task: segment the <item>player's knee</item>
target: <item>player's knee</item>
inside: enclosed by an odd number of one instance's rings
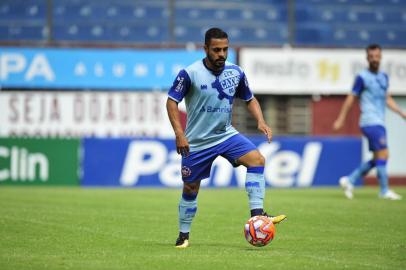
[[[258,153],[258,154],[255,159],[255,166],[257,166],[264,167],[265,165],[265,158],[261,155],[263,154]]]
[[[388,160],[389,156],[389,151],[387,149],[383,149],[385,150],[382,150],[375,152],[374,157],[374,159],[387,160]]]
[[[195,182],[193,183],[184,183],[183,192],[183,193],[191,195],[194,194],[196,194],[196,197],[199,190],[200,184],[200,182]]]

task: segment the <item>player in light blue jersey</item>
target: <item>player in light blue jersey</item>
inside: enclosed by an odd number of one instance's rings
[[[168,115],[175,133],[177,152],[182,155],[181,171],[183,183],[183,192],[179,204],[179,234],[175,247],[180,248],[186,248],[189,244],[189,234],[192,222],[197,210],[197,197],[201,180],[209,177],[212,163],[219,155],[227,159],[235,166],[242,165],[247,167],[246,182],[245,186],[248,194],[251,216],[262,215],[267,215],[263,209],[263,203],[265,192],[264,170],[265,160],[253,144],[233,127],[231,122],[233,99],[239,98],[245,101],[248,109],[257,121],[258,129],[267,136],[269,142],[272,137],[272,131],[265,121],[259,104],[249,88],[246,76],[240,67],[226,61],[228,50],[228,34],[218,28],[211,28],[206,32],[204,48],[207,56],[180,71],[168,93],[167,107]],[[187,123],[185,132],[181,126],[178,105],[185,98],[187,117]],[[274,223],[278,223],[286,218],[286,215],[269,216]]]
[[[406,114],[402,111],[388,92],[389,82],[388,75],[378,70],[381,59],[381,47],[375,43],[366,48],[369,68],[360,72],[356,78],[351,94],[348,95],[342,107],[338,117],[333,126],[335,130],[340,129],[343,125],[348,112],[358,97],[361,111],[360,123],[360,127],[369,144],[369,150],[373,152],[373,159],[361,165],[352,172],[349,176],[345,176],[340,179],[340,184],[344,190],[345,196],[351,200],[353,197],[353,187],[355,182],[360,178],[368,173],[372,168],[376,167],[380,188],[380,192],[379,197],[392,200],[401,200],[401,196],[388,188],[388,179],[386,166],[389,155],[387,145],[387,139],[385,125],[385,112],[386,106],[406,119]]]

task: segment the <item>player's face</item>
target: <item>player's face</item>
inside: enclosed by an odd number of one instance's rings
[[[228,39],[216,39],[214,38],[210,40],[210,44],[209,45],[205,45],[205,50],[208,61],[211,66],[210,68],[212,68],[216,70],[219,70],[223,68],[228,54]]]
[[[381,50],[377,48],[378,49],[372,49],[367,51],[367,62],[368,60],[370,70],[374,71],[378,71],[381,59]]]

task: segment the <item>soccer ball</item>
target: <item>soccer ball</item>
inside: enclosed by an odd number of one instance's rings
[[[263,216],[254,216],[249,219],[246,223],[244,227],[244,232],[246,240],[252,245],[257,247],[261,247],[266,245],[270,243],[273,239],[275,234],[275,227],[269,217]]]

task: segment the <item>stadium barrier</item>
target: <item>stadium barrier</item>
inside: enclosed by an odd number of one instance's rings
[[[245,71],[250,82],[250,87],[255,90],[255,94],[303,94],[307,95],[324,94],[348,94],[357,73],[366,68],[365,51],[361,49],[303,49],[297,48],[293,49],[265,48],[242,48],[239,52],[239,63]],[[406,61],[406,56],[405,51],[385,49],[383,55],[381,69],[387,73],[390,79],[390,90],[393,95],[405,95]]]
[[[82,166],[83,176],[81,183],[84,186],[111,186],[134,187],[178,187],[182,185],[180,172],[181,158],[176,152],[174,140],[150,139],[106,139],[88,138],[83,141],[84,158]],[[275,138],[273,142],[269,144],[261,137],[249,137],[257,146],[266,159],[265,179],[267,186],[284,187],[337,186],[339,177],[347,174],[361,162],[361,139],[349,137],[333,138],[301,137],[283,137]],[[217,187],[243,187],[245,179],[245,167],[233,168],[225,159],[220,157],[214,163],[210,178],[202,182],[202,186]]]
[[[1,88],[16,89],[23,88],[70,89],[81,90],[92,89],[113,90],[111,91],[134,89],[151,91],[159,89],[167,89],[172,85],[173,81],[179,70],[204,57],[204,50],[167,49],[163,51],[154,49],[108,49],[34,48],[0,47],[0,84]],[[236,63],[236,52],[231,48],[229,52],[228,61]]]
[[[182,185],[180,173],[181,157],[176,153],[174,140],[145,138],[135,139],[125,138],[115,139],[87,138],[82,140],[76,139],[64,139],[0,138],[0,185],[65,185],[135,187],[178,187]],[[278,187],[336,186],[340,176],[348,174],[361,160],[361,139],[357,138],[279,137],[270,144],[264,141],[263,137],[249,137],[257,146],[266,159],[265,179],[267,186]],[[220,157],[214,163],[210,178],[202,182],[202,186],[215,187],[243,187],[245,182],[245,167],[233,168],[224,158]]]
[[[162,92],[86,92],[18,91],[0,92],[0,106],[1,110],[0,117],[0,137],[48,137],[71,138],[96,137],[149,137],[172,138],[173,132],[166,111],[167,94]]]
[[[67,185],[74,186],[79,185],[79,161],[80,139],[55,139],[13,138],[0,138],[0,185]]]

